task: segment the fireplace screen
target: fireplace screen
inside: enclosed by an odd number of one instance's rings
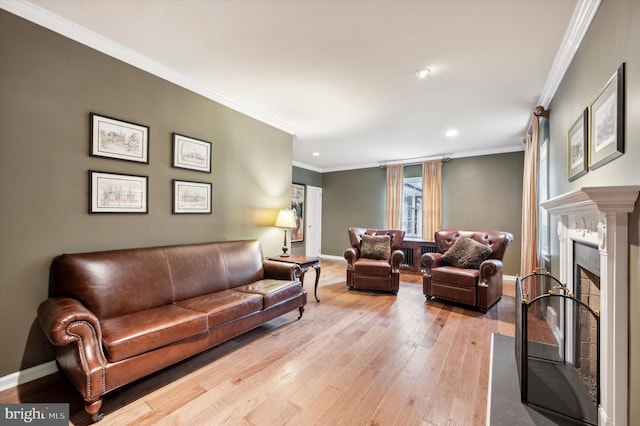
[[[550,417],[596,425],[599,400],[599,314],[582,301],[577,299],[569,289],[543,269],[539,269],[532,273],[516,280],[516,299],[521,301],[520,309],[516,308],[515,335],[516,339],[516,361],[520,384],[522,402]]]

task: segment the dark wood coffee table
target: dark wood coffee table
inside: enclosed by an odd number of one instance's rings
[[[315,275],[314,296],[317,302],[321,301],[317,298],[317,289],[321,271],[320,262],[320,257],[310,257],[299,255],[291,255],[289,256],[274,256],[268,257],[268,260],[297,264],[301,267],[302,271],[301,281],[304,286],[304,277],[306,272],[311,268],[315,269],[316,277]]]

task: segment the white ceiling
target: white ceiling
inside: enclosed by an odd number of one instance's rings
[[[81,41],[107,52],[165,76],[224,104],[294,134],[293,163],[321,172],[443,156],[453,157],[520,150],[532,111],[537,106],[574,13],[583,0],[324,0],[156,0],[136,1],[114,0],[33,0],[29,6]],[[413,73],[421,67],[431,68],[431,77],[420,81]],[[456,138],[447,138],[444,133],[452,127],[460,132]],[[3,7],[16,6],[12,0],[4,0]]]

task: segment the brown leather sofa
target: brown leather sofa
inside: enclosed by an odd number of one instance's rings
[[[503,291],[503,265],[502,260],[508,245],[514,239],[511,233],[499,231],[489,231],[485,232],[450,229],[443,229],[435,232],[435,238],[437,253],[425,253],[422,257],[422,264],[425,269],[423,277],[423,292],[427,299],[438,298],[470,305],[486,311],[502,297]],[[462,243],[466,243],[467,249],[464,256],[459,256],[462,251]],[[472,261],[469,261],[469,252],[473,252]],[[457,244],[458,239],[463,239]]]
[[[49,298],[40,305],[38,312],[39,322],[48,338],[55,347],[58,368],[66,375],[85,400],[85,408],[95,422],[103,418],[100,412],[103,396],[113,390],[239,335],[291,310],[298,310],[301,318],[308,297],[300,281],[301,271],[298,265],[265,261],[259,241],[249,240],[119,250],[61,255],[53,260],[50,271]]]
[[[347,261],[346,284],[349,289],[381,291],[396,293],[399,289],[400,265],[404,260],[404,253],[399,249],[403,242],[405,232],[400,230],[370,229],[353,227],[348,230],[351,247],[344,252],[344,257]],[[363,237],[369,241],[368,237],[377,237],[388,238],[388,254],[369,256],[363,249]]]

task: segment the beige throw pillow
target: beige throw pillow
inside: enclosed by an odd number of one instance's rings
[[[479,242],[467,237],[459,237],[454,243],[443,255],[442,260],[450,265],[461,268],[469,268],[478,269],[481,263],[489,257],[492,252],[491,248]]]
[[[391,255],[391,237],[388,235],[377,235],[375,236],[366,234],[362,236],[361,245],[361,257],[365,258],[383,260],[389,260]]]

